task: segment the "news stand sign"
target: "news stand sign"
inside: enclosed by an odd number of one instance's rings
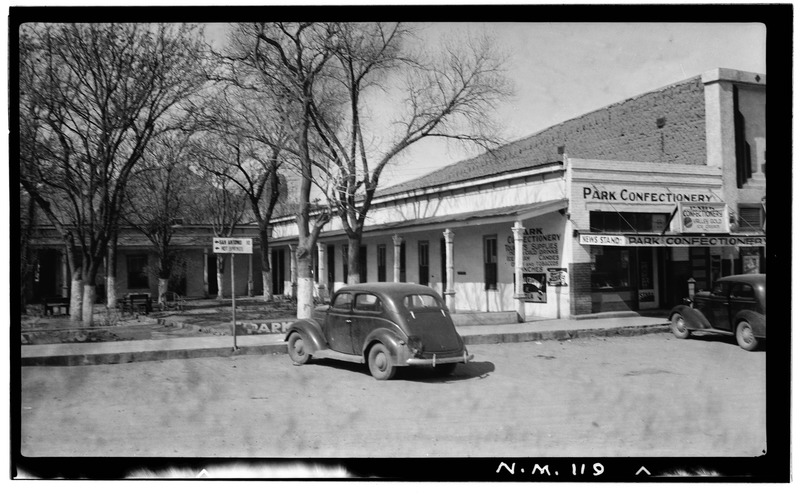
[[[231,254],[231,264],[230,268],[231,276],[232,319],[231,332],[233,336],[233,349],[238,351],[236,335],[236,316],[235,293],[235,275],[234,262],[235,254],[252,254],[252,239],[246,238],[225,238],[213,237],[213,253],[218,254]]]

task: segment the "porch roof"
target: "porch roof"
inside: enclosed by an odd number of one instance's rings
[[[455,227],[474,226],[485,224],[495,223],[499,220],[504,221],[522,221],[566,208],[569,201],[565,198],[517,206],[510,206],[417,219],[412,219],[365,226],[364,231],[364,237],[375,236],[389,232],[398,233]],[[331,240],[346,236],[344,229],[321,232],[319,240]],[[272,239],[271,244],[289,243],[297,238],[293,236]]]

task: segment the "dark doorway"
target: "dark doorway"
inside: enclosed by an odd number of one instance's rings
[[[442,290],[442,297],[447,290],[448,281],[447,277],[446,254],[446,242],[444,238],[440,238],[440,252],[441,268]]]
[[[272,254],[272,290],[274,295],[280,295],[284,293],[285,273],[285,257],[284,249],[273,249]]]
[[[46,297],[61,297],[61,291],[58,285],[58,271],[60,268],[60,252],[50,249],[46,249],[38,251],[38,261],[33,274],[34,278],[33,301],[37,302]]]
[[[327,245],[327,282],[329,293],[332,293],[335,281],[335,245]]]
[[[208,284],[208,295],[217,295],[219,289],[217,279],[217,255],[209,255],[207,262]]]

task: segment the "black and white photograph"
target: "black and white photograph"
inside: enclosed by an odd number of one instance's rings
[[[13,6],[8,9],[9,271],[7,306],[11,378],[10,479],[210,479],[540,483],[789,482],[791,231],[792,5],[381,5],[334,5]],[[773,270],[773,326],[767,351],[766,266]],[[766,186],[768,119],[780,176]],[[779,211],[768,249],[766,229],[768,187]],[[767,66],[776,85],[767,101]]]

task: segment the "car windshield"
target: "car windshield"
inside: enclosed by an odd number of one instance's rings
[[[403,303],[406,308],[410,310],[433,309],[437,310],[443,308],[437,298],[427,294],[415,294],[413,295],[409,295],[405,297]]]

